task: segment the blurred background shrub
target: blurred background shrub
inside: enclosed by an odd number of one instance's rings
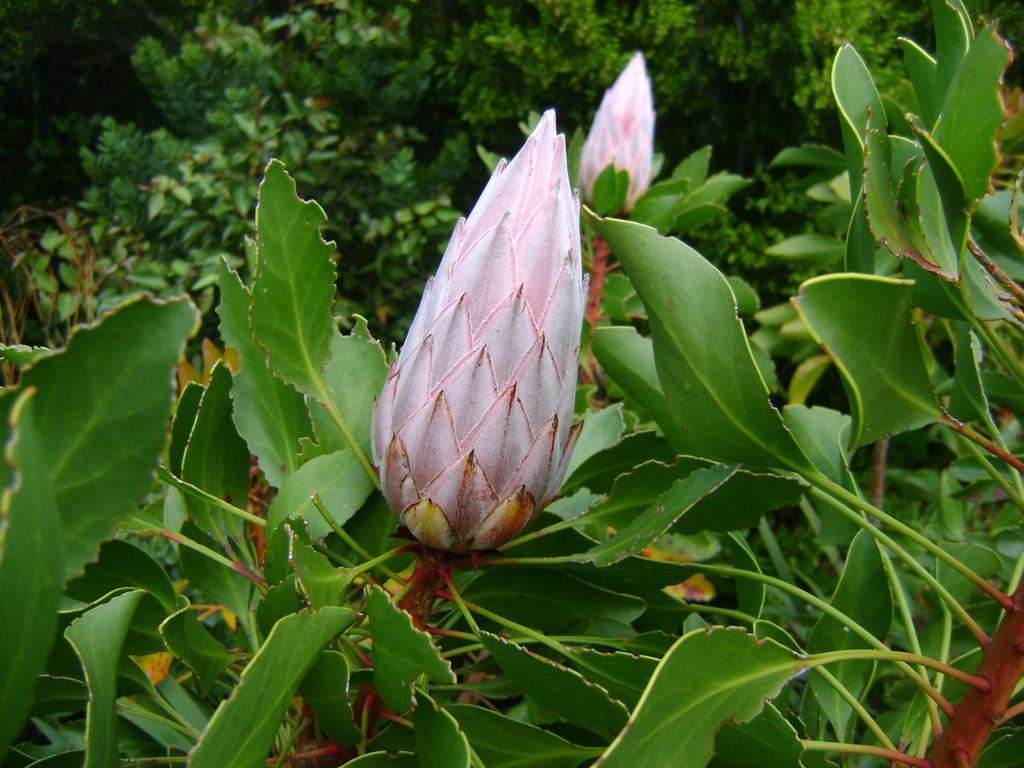
[[[339,311],[369,314],[385,338],[400,339],[419,298],[422,281],[435,267],[455,220],[479,194],[488,173],[474,148],[509,154],[522,142],[518,124],[531,111],[556,106],[562,131],[586,130],[602,93],[636,49],[646,54],[655,88],[656,143],[669,168],[703,144],[714,145],[713,170],[730,170],[754,181],[730,202],[732,213],[686,235],[728,272],[750,280],[768,301],[786,296],[806,273],[807,265],[765,254],[783,238],[820,229],[819,213],[799,170],[767,167],[782,148],[812,139],[839,145],[827,74],[837,45],[854,38],[884,92],[900,94],[903,70],[892,29],[928,41],[929,10],[917,0],[887,0],[873,5],[854,0],[645,0],[611,3],[594,0],[523,0],[480,4],[472,0],[294,0],[290,2],[167,0],[9,0],[0,6],[0,144],[7,170],[0,192],[0,343],[58,344],[67,327],[138,291],[168,294],[189,290],[207,313],[215,299],[212,285],[218,258],[245,266],[258,180],[268,157],[277,156],[296,172],[302,195],[319,200],[330,218],[324,234],[339,244]],[[1000,18],[1005,36],[1024,40],[1024,5],[976,0],[968,3],[977,19]],[[1020,81],[1019,61],[1007,79]]]

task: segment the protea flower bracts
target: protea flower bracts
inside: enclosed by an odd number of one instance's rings
[[[373,449],[384,493],[392,509],[419,540],[432,547],[456,551],[495,548],[517,534],[558,491],[576,435],[572,420],[583,309],[586,295],[581,264],[578,198],[569,187],[564,137],[555,133],[555,113],[548,111],[511,163],[500,162],[468,218],[458,223],[435,277],[430,279],[399,357],[391,369],[373,415]]]

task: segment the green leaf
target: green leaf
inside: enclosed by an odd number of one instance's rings
[[[836,238],[814,233],[792,236],[765,249],[766,254],[787,260],[817,262],[833,262],[841,258],[844,252],[844,243]]]
[[[877,637],[885,637],[889,630],[893,609],[893,601],[880,550],[876,541],[863,529],[856,534],[848,551],[842,575],[830,601],[831,605],[851,618]],[[807,650],[811,653],[867,647],[865,642],[849,631],[847,627],[829,615],[821,615],[807,639]],[[822,677],[812,673],[809,682],[811,689],[836,732],[840,741],[844,740],[853,710]],[[828,669],[858,698],[865,696],[867,684],[874,662],[848,661],[828,665]],[[870,594],[871,600],[863,599]]]
[[[725,532],[745,529],[757,524],[763,514],[779,508],[797,503],[803,492],[802,484],[794,479],[771,474],[755,473],[740,469],[734,473],[714,491],[699,501],[670,528],[675,533],[690,535],[705,531]]]
[[[595,587],[558,571],[538,569],[515,570],[511,569],[498,569],[483,573],[466,587],[464,595],[467,599],[501,614],[516,622],[553,634],[602,634],[606,636],[632,633],[631,624],[643,614],[646,605],[640,599]]]
[[[303,201],[297,197],[295,183],[279,160],[271,160],[266,167],[256,212],[257,246],[257,263],[252,288],[251,325],[256,341],[267,351],[269,367],[277,376],[306,394],[323,397],[323,369],[329,355],[331,337],[335,331],[331,311],[335,290],[334,246],[321,239],[320,228],[327,216],[315,201]]]
[[[244,507],[248,493],[250,454],[246,445],[236,432],[232,418],[231,394],[232,378],[228,367],[219,361],[213,367],[208,385],[203,395],[182,461],[182,480],[230,503]],[[190,494],[185,494],[186,504],[199,526],[214,538],[222,538],[226,534],[237,536],[242,535],[242,521],[217,507],[209,501]]]
[[[211,602],[223,605],[233,612],[252,638],[251,605],[254,591],[252,582],[240,573],[184,545],[179,545],[178,550],[181,569],[191,586],[200,590]],[[183,528],[182,533],[189,538],[210,549],[224,553],[215,541],[192,523],[187,523]]]
[[[310,422],[303,396],[272,374],[267,365],[265,352],[254,342],[249,320],[250,293],[237,274],[222,260],[219,267],[220,303],[217,308],[221,334],[226,344],[238,350],[240,364],[232,386],[233,418],[235,427],[257,459],[270,484],[279,488],[298,467],[299,440],[310,435]]]
[[[668,445],[664,439],[651,430],[645,430],[626,435],[615,444],[592,455],[573,471],[573,475],[563,482],[562,494],[584,487],[595,493],[606,493],[611,487],[618,476],[633,469],[636,464],[637,457],[669,463],[673,462],[676,454]]]
[[[375,682],[385,705],[395,713],[406,712],[414,703],[412,688],[413,683],[422,673],[435,682],[455,684],[456,680],[449,663],[442,658],[428,634],[414,627],[410,615],[396,607],[387,593],[379,587],[373,585],[368,588],[366,606],[373,643],[371,654]]]
[[[604,768],[674,765],[684,768],[703,768],[712,757],[715,735],[726,721],[743,723],[753,719],[762,709],[766,699],[776,696],[788,680],[801,672],[805,666],[792,652],[771,640],[758,642],[744,632],[729,628],[717,628],[710,631],[697,630],[681,637],[661,661],[630,721],[595,765]]]
[[[417,705],[412,717],[415,729],[416,756],[421,768],[470,768],[470,751],[469,744],[456,719],[444,709],[439,709],[430,697],[423,693],[418,693],[416,697]]]
[[[938,103],[944,103],[950,87],[973,41],[973,30],[968,11],[960,0],[931,0],[931,4],[935,28],[937,69],[936,74],[936,95]]]
[[[939,111],[940,104],[936,90],[937,86],[937,64],[935,59],[915,42],[905,37],[899,37],[898,41],[903,55],[905,65],[921,111],[921,115],[928,127],[933,126]]]
[[[784,420],[816,468],[830,480],[852,491],[856,487],[848,468],[851,421],[850,416],[821,406],[808,407],[801,405],[786,405],[783,410]]]
[[[800,146],[783,148],[768,165],[773,168],[800,167],[818,168],[834,173],[840,173],[846,169],[846,164],[843,156],[830,147],[816,144],[805,144]]]
[[[887,434],[922,426],[939,418],[940,410],[931,388],[921,344],[912,322],[910,297],[912,282],[857,274],[834,274],[812,279],[802,284],[795,306],[817,341],[832,357],[843,376],[853,415],[852,446],[873,443]]]
[[[169,650],[177,657],[183,661],[196,676],[200,695],[206,696],[213,684],[226,667],[236,660],[236,656],[228,651],[210,633],[197,618],[187,598],[182,595],[179,599],[180,609],[162,622],[159,628],[162,636]]]
[[[414,754],[409,752],[400,752],[393,755],[382,751],[365,754],[345,763],[343,768],[419,768],[419,762]]]
[[[869,127],[869,116],[871,126],[883,132],[887,128],[884,106],[866,64],[852,45],[846,44],[839,49],[833,62],[831,76],[832,90],[839,114],[850,184],[850,198],[856,198],[862,185],[864,137]]]
[[[289,528],[290,557],[300,585],[311,607],[317,609],[329,605],[339,605],[342,590],[350,580],[344,569],[337,568],[330,563],[325,556],[316,551],[297,534]]]
[[[40,472],[42,448],[33,417],[33,393],[23,393],[17,398],[9,392],[0,401],[0,443],[3,447],[0,500],[0,615],[10,628],[0,634],[0,701],[4,701],[4,713],[0,720],[0,762],[6,753],[11,740],[17,736],[31,707],[36,677],[43,669],[57,632],[57,609],[60,598],[62,581],[61,561],[62,555],[61,521],[52,492],[44,474]]]
[[[592,226],[603,236],[624,266],[649,312],[658,376],[673,411],[674,418],[688,440],[698,447],[701,455],[721,461],[798,468],[808,465],[768,398],[768,390],[751,355],[750,344],[736,313],[735,297],[724,276],[694,250],[674,238],[660,237],[654,230],[641,225],[611,219],[592,220]]]
[[[947,408],[950,415],[961,421],[980,419],[990,427],[994,428],[987,398],[980,371],[983,354],[982,346],[977,337],[966,323],[952,323],[955,335],[955,371],[953,379],[953,386]]]
[[[137,606],[145,593],[139,589],[117,595],[106,602],[92,608],[72,622],[64,634],[80,659],[89,691],[89,701],[86,714],[85,760],[84,768],[106,768],[119,763],[118,731],[116,725],[115,702],[117,695],[117,669],[121,651]]]
[[[787,394],[787,398],[792,405],[801,405],[806,401],[815,385],[831,364],[830,358],[825,354],[810,356],[798,365],[791,378]]]
[[[667,401],[658,380],[652,341],[642,336],[631,326],[597,327],[592,334],[591,347],[595,357],[611,378],[654,419],[672,446],[679,452],[686,452],[685,437],[672,415]]]
[[[388,368],[385,354],[381,346],[368,332],[366,320],[356,314],[354,327],[349,335],[333,334],[331,341],[331,353],[325,369],[326,384],[335,404],[345,420],[357,444],[364,455],[371,455],[370,430],[374,402],[383,387]],[[310,407],[320,440],[333,451],[346,446],[335,423],[325,409],[317,402]]]
[[[600,749],[579,746],[547,731],[482,707],[456,704],[445,708],[455,718],[468,738],[470,743],[487,768],[575,768],[585,759],[599,753]]]
[[[715,754],[710,764],[711,768],[799,768],[802,764],[800,760],[803,750],[797,731],[793,727],[772,703],[768,702],[760,714],[745,724],[726,723],[715,739]]]
[[[319,656],[315,664],[300,684],[299,692],[316,715],[318,725],[333,742],[340,744],[355,744],[361,740],[361,732],[355,725],[353,713],[348,699],[349,681],[349,667],[347,659],[342,653],[332,650],[325,650]]]
[[[615,215],[624,209],[629,185],[629,176],[626,170],[617,170],[613,164],[608,164],[598,176],[594,183],[591,196],[595,210],[604,215]]]
[[[714,493],[736,470],[735,466],[719,465],[704,469],[700,469],[677,481],[651,505],[608,539],[585,552],[575,556],[578,560],[592,563],[600,567],[610,565],[637,553],[647,546],[670,527],[692,507],[710,494]]]
[[[101,545],[98,561],[86,566],[84,573],[67,584],[65,592],[68,596],[86,603],[94,602],[114,590],[128,586],[146,590],[157,599],[167,615],[176,611],[178,599],[173,586],[163,566],[144,550],[124,540],[114,539]]]
[[[741,611],[756,618],[760,618],[765,602],[766,589],[763,583],[741,578],[736,578],[737,606]],[[744,538],[735,532],[730,532],[728,536],[727,543],[733,565],[739,568],[756,573],[762,572],[756,556]]]
[[[582,427],[566,471],[566,478],[571,478],[577,469],[589,458],[595,454],[616,444],[620,439],[624,430],[623,411],[620,403],[598,411],[590,411],[585,414]]]
[[[176,404],[173,418],[167,464],[172,474],[180,476],[182,459],[194,424],[200,401],[205,389],[201,384],[189,381],[183,388]]]
[[[231,697],[220,704],[189,757],[190,768],[259,768],[264,765],[286,711],[300,683],[315,663],[322,649],[351,624],[356,615],[346,608],[328,607],[316,612],[292,614],[278,621],[264,643],[245,669]]]
[[[603,687],[616,699],[631,708],[636,705],[657,665],[659,659],[628,652],[601,652],[585,647],[575,647],[566,654],[566,661],[577,669],[589,680]]]
[[[308,528],[310,539],[315,541],[327,535],[331,528],[312,502],[313,493],[318,494],[324,507],[337,525],[344,525],[363,504],[373,491],[373,484],[350,449],[344,448],[332,453],[314,458],[301,466],[298,471],[285,482],[269,508],[267,515],[267,530],[272,530],[286,520],[304,519]]]
[[[195,307],[186,298],[161,302],[139,299],[126,302],[97,323],[74,332],[65,351],[43,358],[23,374],[21,387],[38,389],[34,404],[35,423],[41,438],[42,467],[49,477],[63,523],[65,579],[78,574],[86,563],[94,559],[99,543],[109,538],[117,521],[131,512],[151,486],[153,471],[165,441],[172,396],[172,371],[199,319]]]
[[[1000,94],[1001,80],[1011,58],[1009,46],[990,26],[980,33],[957,68],[950,83],[940,115],[934,127],[934,135],[937,142],[947,153],[962,178],[967,195],[973,202],[985,195],[989,189],[991,176],[1000,161],[995,138],[1005,118],[1004,109]]]
[[[586,729],[609,735],[618,732],[626,722],[628,713],[624,705],[615,699],[602,687],[589,681],[578,673],[512,642],[486,632],[480,632],[480,638],[505,673],[519,684],[523,691],[540,705],[550,710],[568,722]]]

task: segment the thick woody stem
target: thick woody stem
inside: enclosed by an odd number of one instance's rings
[[[420,629],[424,629],[435,600],[437,591],[444,583],[443,569],[448,565],[449,553],[432,549],[424,546],[418,556],[414,572],[411,578],[412,586],[398,604],[399,608],[409,613],[415,626]]]
[[[987,692],[972,687],[956,707],[947,728],[932,746],[929,756],[935,768],[973,768],[992,731],[1004,718],[1016,685],[1024,676],[1024,579],[1020,580],[1012,596],[1012,607],[1008,608],[989,645],[985,648],[981,664],[976,674],[991,681],[991,690]]]

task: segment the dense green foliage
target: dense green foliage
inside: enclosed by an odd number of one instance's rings
[[[764,167],[782,147],[810,138],[838,142],[826,73],[833,50],[841,41],[854,38],[875,67],[881,87],[899,92],[901,79],[891,27],[919,37],[927,29],[925,8],[904,0],[874,6],[848,0],[743,2],[730,7],[718,2],[659,0],[600,5],[592,0],[483,4],[468,1],[299,3],[286,10],[271,5],[221,2],[200,14],[198,4],[11,3],[0,9],[4,56],[0,83],[5,115],[0,145],[13,167],[0,199],[5,341],[31,343],[62,338],[67,327],[140,290],[192,293],[209,313],[216,259],[224,253],[234,266],[243,266],[255,183],[268,156],[281,157],[331,215],[328,233],[341,247],[340,294],[353,307],[380,318],[388,338],[399,338],[418,295],[418,286],[444,247],[452,222],[481,189],[486,169],[472,157],[475,146],[507,154],[520,140],[516,124],[530,112],[554,105],[564,127],[586,129],[601,91],[635,49],[643,49],[651,63],[658,112],[657,147],[672,160],[708,143],[716,147],[715,164],[756,178],[734,205],[736,217],[687,233],[714,261],[756,282],[770,296],[786,295],[802,276],[764,256],[764,250],[794,229],[807,212],[792,180]],[[1000,15],[1011,41],[1024,22],[1020,11],[983,6],[977,12]],[[81,74],[74,89],[63,85],[68,66]]]
[[[132,65],[159,120],[107,116],[80,152],[87,183],[44,208],[16,206],[34,182],[10,188],[12,218],[4,227],[0,419],[0,766],[258,768],[269,765],[429,768],[752,768],[882,768],[1019,768],[1024,727],[1024,191],[1024,118],[1005,82],[1012,53],[979,6],[973,24],[960,0],[933,0],[931,22],[909,5],[874,9],[843,0],[778,4],[539,2],[514,4],[337,2],[269,9],[222,8],[193,27],[191,5],[165,12],[167,40],[131,40]],[[471,204],[494,154],[519,144],[519,120],[558,97],[570,173],[599,85],[642,37],[652,59],[665,163],[626,220],[582,212],[583,256],[591,277],[577,376],[565,377],[582,428],[558,496],[518,535],[488,552],[439,552],[412,540],[379,491],[389,480],[371,465],[371,411],[389,371],[385,340],[402,328],[458,212]],[[451,321],[394,382],[436,408],[409,451],[441,456],[432,419],[447,409],[430,350],[468,362],[466,329]],[[87,31],[139,6],[103,5],[62,16],[55,1],[43,17]],[[595,184],[594,209],[620,212],[626,185],[614,169]],[[46,39],[6,29],[12,60],[27,72]],[[472,451],[437,471],[471,494]],[[510,325],[487,342],[508,358],[507,336],[535,343],[536,326]],[[553,379],[523,375],[510,389],[549,397]],[[518,472],[508,431],[485,446]],[[407,471],[399,489],[418,507],[427,493]],[[923,41],[892,50],[890,21]],[[865,44],[837,44],[846,24]],[[406,451],[392,430],[387,462]],[[1006,7],[1009,29],[1024,16]]]

